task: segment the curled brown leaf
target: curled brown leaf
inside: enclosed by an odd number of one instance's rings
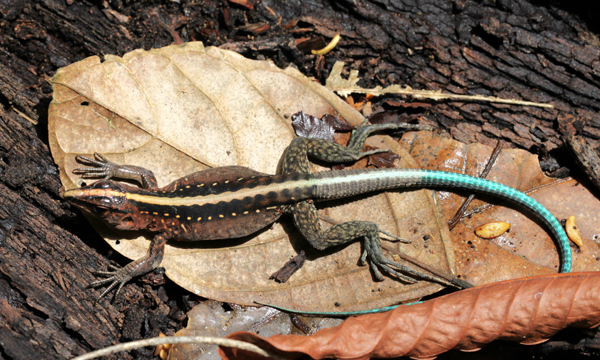
[[[545,275],[501,282],[468,289],[414,305],[398,307],[393,311],[350,318],[339,326],[322,330],[311,336],[287,335],[278,335],[265,339],[247,332],[240,332],[229,335],[228,338],[247,341],[289,357],[296,358],[304,354],[316,359],[331,357],[349,359],[388,358],[406,356],[417,359],[430,359],[451,349],[475,351],[494,340],[509,340],[531,345],[543,342],[565,327],[591,328],[600,325],[600,274],[596,272]],[[230,348],[220,348],[222,359],[243,359],[253,358],[247,353],[242,353]]]

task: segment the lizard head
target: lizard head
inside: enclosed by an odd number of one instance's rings
[[[109,225],[120,230],[133,230],[144,229],[148,222],[138,217],[137,221],[134,215],[135,209],[128,200],[127,195],[130,189],[130,186],[110,180],[100,180],[91,185],[79,188],[67,190],[62,194],[64,199],[86,212],[96,217],[101,219]]]

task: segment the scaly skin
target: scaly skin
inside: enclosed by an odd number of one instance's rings
[[[383,255],[379,235],[381,231],[375,223],[363,221],[352,221],[336,225],[326,230],[321,229],[316,210],[312,200],[329,200],[382,190],[404,187],[458,189],[496,196],[500,199],[507,200],[527,209],[547,226],[557,242],[562,261],[560,272],[569,272],[571,268],[571,254],[568,239],[559,222],[536,200],[510,187],[486,180],[459,174],[435,171],[405,169],[349,170],[309,173],[309,158],[329,162],[344,162],[355,161],[365,156],[385,151],[381,150],[362,152],[364,142],[371,132],[386,129],[411,128],[408,124],[385,124],[360,127],[354,131],[347,147],[319,139],[295,138],[287,149],[282,162],[283,173],[279,175],[266,175],[244,167],[234,166],[211,169],[188,175],[160,189],[152,172],[138,167],[111,163],[99,154],[93,159],[78,157],[79,161],[92,166],[75,170],[85,178],[105,178],[89,186],[65,191],[64,199],[102,219],[109,225],[121,230],[147,230],[156,234],[147,255],[116,271],[98,273],[109,278],[95,282],[91,286],[112,283],[99,297],[117,286],[122,287],[124,283],[159,266],[163,257],[165,244],[171,239],[187,241],[213,240],[243,237],[259,230],[274,222],[284,213],[290,213],[298,229],[315,248],[321,250],[362,238],[364,246],[361,262],[368,262],[376,278],[383,281],[381,270],[409,283],[416,281],[403,272],[422,279],[445,283],[438,278],[391,261]],[[121,179],[137,181],[142,188],[114,181],[109,179]]]

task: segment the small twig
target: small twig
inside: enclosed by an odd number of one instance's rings
[[[325,83],[328,89],[336,92],[343,97],[346,97],[352,93],[356,93],[371,94],[375,96],[380,96],[386,94],[397,94],[401,96],[410,96],[415,99],[429,99],[435,101],[445,100],[452,101],[478,101],[516,105],[525,106],[533,106],[545,108],[554,108],[553,104],[547,104],[511,99],[506,99],[495,97],[491,97],[480,95],[465,95],[442,93],[441,90],[415,90],[408,86],[404,86],[397,84],[391,85],[385,88],[379,86],[369,89],[362,88],[357,84],[360,80],[358,76],[359,70],[350,70],[347,80],[340,77],[345,64],[341,61],[337,61],[332,68],[329,76]]]
[[[339,42],[340,38],[340,34],[336,34],[333,38],[331,42],[323,48],[319,50],[311,50],[312,54],[317,55],[324,55],[331,51],[337,44]]]
[[[440,278],[439,281],[444,285],[448,286],[448,285],[462,289],[473,287],[473,285],[466,281],[459,279],[452,275],[440,270],[430,266],[414,258],[407,255],[403,254],[389,246],[388,244],[382,243],[382,247],[386,250],[391,252],[396,255],[397,255],[402,259],[413,264],[434,275]],[[319,218],[333,225],[341,224],[339,222],[330,217],[319,214]]]
[[[183,41],[177,32],[170,26],[165,23],[159,19],[157,21],[158,25],[169,33],[173,39],[175,45],[179,45],[183,44]]]
[[[488,176],[500,153],[503,147],[502,143],[499,139],[484,169],[478,177],[483,179]],[[468,207],[474,198],[475,194],[470,194],[469,196],[458,210],[455,215],[452,219],[448,221],[449,230],[453,229],[464,215]]]
[[[154,346],[167,344],[190,343],[203,343],[235,348],[256,353],[262,356],[275,359],[285,360],[286,358],[271,353],[253,344],[247,342],[216,337],[196,336],[172,336],[170,337],[158,337],[119,344],[85,354],[72,359],[73,360],[87,360],[116,353],[119,352],[149,346]]]
[[[12,107],[13,112],[14,111],[22,117],[34,125],[38,125],[38,121],[31,118],[16,108],[17,107]]]

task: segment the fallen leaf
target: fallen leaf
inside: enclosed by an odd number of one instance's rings
[[[49,109],[49,143],[65,189],[76,187],[82,181],[71,172],[80,165],[75,162],[75,155],[91,156],[93,152],[100,152],[113,162],[141,166],[154,171],[160,187],[195,171],[226,165],[240,165],[265,173],[275,173],[282,153],[294,137],[290,116],[300,110],[320,118],[327,114],[342,118],[356,127],[364,118],[337,96],[292,68],[281,70],[269,62],[249,60],[236,53],[215,48],[205,48],[199,42],[148,51],[137,50],[120,57],[107,55],[103,63],[96,55],[59,70],[53,78],[54,97]],[[384,283],[375,281],[369,267],[357,265],[362,250],[359,242],[318,253],[303,239],[289,220],[284,219],[252,236],[241,239],[168,244],[163,264],[168,278],[197,295],[226,302],[251,305],[255,300],[311,310],[357,310],[383,306],[428,295],[441,289],[440,285],[424,282],[408,286],[389,277]],[[454,263],[448,231],[435,206],[430,191],[418,191],[382,193],[320,204],[322,214],[339,222],[359,219],[373,221],[397,236],[414,240],[412,244],[390,243],[393,248],[448,273],[453,271]],[[133,260],[146,254],[149,241],[135,234],[111,231],[92,219],[93,225],[115,250]],[[269,280],[270,276],[301,250],[305,250],[308,258],[304,266],[284,284]],[[401,156],[399,163],[403,168],[417,166],[405,150],[389,137],[371,137],[367,143],[371,146],[390,149]],[[434,238],[424,246],[424,235]],[[365,166],[366,160],[352,166]]]
[[[469,216],[465,217],[452,231],[452,241],[460,277],[474,284],[484,284],[510,279],[551,273],[558,271],[559,257],[555,243],[546,230],[519,209],[497,205],[499,200],[490,198],[481,199],[477,196],[468,209]],[[500,154],[487,179],[502,183],[527,193],[542,204],[559,220],[575,214],[583,243],[583,248],[571,247],[573,255],[573,271],[600,271],[600,248],[596,242],[600,237],[600,223],[597,218],[600,213],[600,201],[586,188],[573,179],[558,180],[545,176],[540,168],[537,156],[520,149],[504,149]],[[476,176],[483,170],[494,148],[480,144],[467,145],[443,136],[427,132],[406,133],[401,142],[424,169],[456,172]],[[444,217],[451,219],[468,194],[457,194],[438,190],[438,197]],[[488,240],[477,237],[474,231],[480,224],[503,221],[511,224],[510,231],[498,237]]]
[[[468,289],[417,304],[399,307],[392,311],[349,318],[339,326],[322,330],[311,336],[285,335],[276,335],[267,339],[245,332],[230,334],[228,338],[253,343],[265,349],[293,359],[306,355],[314,359],[333,358],[352,359],[391,358],[403,356],[419,359],[430,359],[451,349],[475,351],[494,340],[507,340],[529,345],[542,343],[565,327],[593,328],[600,325],[600,274],[596,272],[545,275],[491,284]],[[223,347],[218,350],[224,360],[260,358],[252,353]]]

